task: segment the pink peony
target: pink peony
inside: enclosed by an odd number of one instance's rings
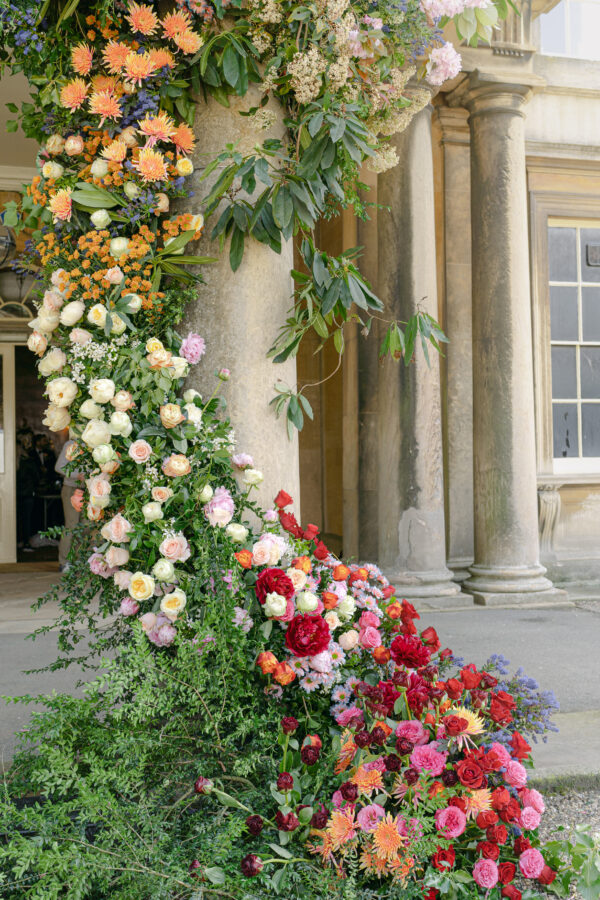
[[[538,878],[544,868],[545,862],[543,857],[539,850],[531,848],[522,853],[519,858],[519,866],[523,876],[530,879],[534,879]]]
[[[233,517],[235,509],[234,502],[230,493],[225,487],[218,487],[215,491],[212,499],[203,507],[205,515],[212,527],[224,527],[230,522]]]
[[[362,807],[358,813],[356,819],[359,829],[365,832],[373,831],[380,819],[385,815],[385,811],[383,807],[376,803],[375,803]]]
[[[433,775],[440,775],[444,769],[447,759],[447,754],[437,751],[437,742],[433,742],[428,744],[420,746],[416,746],[411,754],[410,759],[411,765],[419,771],[427,770]]]
[[[435,48],[431,50],[429,60],[427,64],[426,77],[430,84],[435,86],[439,86],[449,79],[453,78],[458,75],[461,69],[461,58],[451,43],[445,42],[442,47]]]
[[[138,603],[130,597],[126,597],[121,600],[120,607],[120,613],[125,616],[129,616],[136,615],[140,608]]]
[[[159,551],[161,555],[172,562],[181,561],[183,562],[188,560],[191,554],[189,543],[182,533],[171,534],[165,537],[159,546]]]
[[[430,733],[419,720],[408,720],[400,723],[396,729],[396,736],[404,738],[410,741],[416,746],[424,745],[430,740]]]
[[[240,453],[232,456],[232,461],[235,467],[240,469],[244,469],[248,468],[253,467],[254,463],[253,458],[248,454],[244,453]]]
[[[542,795],[535,789],[530,789],[526,788],[520,791],[520,797],[524,806],[531,807],[539,813],[543,814],[545,810],[545,804]]]
[[[492,889],[498,883],[499,877],[498,867],[494,861],[490,859],[482,858],[477,861],[473,869],[473,877],[476,883],[481,887],[487,890]]]
[[[517,761],[512,760],[507,766],[504,776],[505,781],[510,785],[517,788],[522,788],[526,786],[527,782],[527,772],[523,765]]]
[[[150,458],[152,454],[152,447],[148,442],[142,439],[138,439],[131,444],[129,448],[128,453],[131,459],[140,464],[147,462]]]
[[[190,331],[187,336],[182,342],[180,350],[180,355],[184,358],[191,364],[197,364],[205,352],[205,341],[201,336]]]
[[[109,578],[116,570],[107,563],[102,554],[95,552],[89,557],[88,562],[91,572],[96,575],[100,576],[104,578]]]
[[[539,826],[541,818],[540,813],[532,807],[528,806],[525,806],[520,815],[519,822],[520,827],[525,830],[534,830]]]
[[[461,835],[465,830],[467,822],[465,813],[457,807],[450,806],[443,809],[440,809],[435,812],[435,824],[438,831],[446,838],[451,840]]]

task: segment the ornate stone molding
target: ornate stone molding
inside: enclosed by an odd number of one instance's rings
[[[540,546],[541,558],[549,560],[555,560],[554,542],[556,530],[560,516],[561,507],[560,484],[555,482],[547,483],[538,483],[538,503]]]

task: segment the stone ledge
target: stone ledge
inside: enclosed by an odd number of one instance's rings
[[[573,606],[573,602],[569,598],[567,591],[555,588],[546,591],[530,592],[499,593],[476,591],[471,592],[474,604],[479,606],[510,607],[520,607]]]

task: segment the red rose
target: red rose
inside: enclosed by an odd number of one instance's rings
[[[325,560],[329,555],[329,551],[326,545],[321,541],[317,541],[313,552],[316,559],[321,560]]]
[[[507,898],[510,900],[522,900],[522,895],[520,891],[513,885],[508,885],[503,887],[501,892],[501,896]]]
[[[496,692],[495,696],[499,701],[512,710],[516,707],[516,703],[512,695],[502,690]]]
[[[537,879],[540,884],[546,885],[550,885],[556,879],[556,873],[549,865],[545,865]]]
[[[383,597],[386,600],[393,596],[395,592],[395,588],[391,585],[389,585],[382,589]]]
[[[326,650],[330,642],[330,633],[328,625],[320,615],[301,614],[295,616],[288,625],[285,638],[285,645],[295,656],[300,657],[314,656]]]
[[[415,619],[419,619],[420,616],[412,604],[405,599],[402,599],[402,613],[401,617],[403,621]]]
[[[255,584],[255,590],[257,598],[261,604],[264,604],[267,594],[274,592],[283,596],[288,600],[292,598],[295,592],[293,584],[291,580],[282,569],[276,568],[267,568],[260,573]]]
[[[499,844],[505,844],[508,837],[507,829],[503,824],[490,825],[486,830],[486,836],[488,841]]]
[[[447,871],[454,866],[455,858],[455,852],[453,846],[451,845],[445,849],[440,847],[439,846],[431,861],[432,865],[440,871]]]
[[[393,641],[390,648],[392,658],[398,665],[402,664],[410,668],[420,668],[428,663],[431,655],[429,649],[423,645],[422,641],[418,638],[404,635],[398,635]]]
[[[504,808],[499,811],[500,818],[505,822],[513,822],[517,821],[520,815],[521,811],[520,805],[516,799],[511,798],[508,804]]]
[[[512,735],[510,742],[512,756],[520,760],[523,759],[527,759],[531,751],[531,747],[520,734],[517,730]]]
[[[281,489],[274,500],[275,505],[280,509],[281,509],[289,505],[293,502],[292,497],[288,493]]]
[[[489,711],[491,719],[496,723],[502,725],[508,725],[512,720],[512,714],[509,707],[497,699],[496,695],[493,695],[492,698]]]
[[[515,853],[518,857],[524,852],[529,849],[531,849],[531,844],[528,838],[521,835],[515,839],[514,846]]]
[[[278,830],[289,832],[293,831],[299,827],[300,823],[296,815],[291,811],[284,815],[279,809],[275,816],[275,820]]]
[[[423,630],[420,636],[423,643],[429,647],[433,653],[437,652],[441,646],[439,638],[434,628],[430,626]]]
[[[292,513],[287,513],[280,509],[279,512],[279,518],[282,528],[300,540],[303,536],[303,530]]]
[[[464,813],[466,813],[466,802],[464,798],[457,796],[453,796],[448,802],[448,806],[454,806],[460,809]]]
[[[468,725],[467,720],[458,716],[450,715],[443,718],[443,725],[448,736],[456,736],[464,732]]]
[[[487,810],[489,811],[484,811],[478,814],[476,821],[477,826],[483,830],[487,829],[487,827],[494,825],[498,822],[498,817],[496,813],[491,810]]]
[[[498,682],[496,678],[490,674],[486,672],[482,672],[480,686],[488,689],[497,686]]]
[[[500,854],[500,850],[497,844],[487,841],[482,841],[477,844],[477,849],[485,859],[497,860]]]
[[[446,692],[450,699],[459,699],[462,693],[463,693],[464,687],[462,683],[456,679],[450,678],[446,683]]]
[[[319,528],[313,524],[308,524],[304,532],[304,539],[309,540],[313,540],[319,532]]]
[[[483,758],[482,763],[483,767],[486,772],[499,771],[503,766],[503,762],[501,757],[496,750],[493,749],[488,751]]]
[[[437,900],[439,895],[437,889],[430,887],[423,895],[423,900]]]
[[[507,789],[502,787],[499,787],[494,790],[492,794],[492,808],[497,811],[506,808],[511,799],[511,797]]]
[[[498,866],[499,881],[503,884],[509,884],[513,879],[516,873],[516,867],[514,863],[510,862],[501,862]]]
[[[470,690],[477,688],[480,685],[481,675],[474,664],[470,664],[463,668],[460,673],[460,677],[464,685],[465,689]]]
[[[463,759],[458,762],[455,767],[460,781],[463,785],[471,790],[476,790],[486,787],[487,780],[483,771],[479,765],[475,760]]]
[[[402,622],[401,626],[396,626],[395,631],[400,631],[402,634],[411,636],[417,634],[417,629],[413,621],[407,620],[406,622]]]

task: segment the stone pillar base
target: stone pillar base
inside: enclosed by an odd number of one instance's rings
[[[551,587],[551,589],[533,592],[489,593],[472,590],[469,595],[475,605],[503,607],[509,606],[514,607],[541,607],[549,605],[564,605],[568,602],[568,595],[566,591]]]
[[[567,596],[566,592],[554,588],[551,581],[544,577],[546,569],[540,565],[508,568],[504,567],[487,567],[473,564],[470,569],[470,576],[461,586],[472,596],[475,603],[479,605],[518,605],[534,603],[549,603],[564,602]]]
[[[469,602],[471,598],[461,592],[461,586],[452,579],[452,574],[448,569],[437,571],[416,572],[412,571],[408,572],[386,571],[384,573],[390,582],[398,591],[401,597],[409,600],[416,599],[460,599]]]

